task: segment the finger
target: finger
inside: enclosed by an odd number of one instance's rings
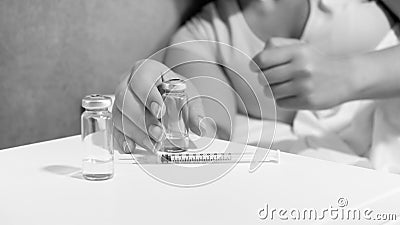
[[[211,118],[205,116],[204,110],[203,109],[203,105],[200,98],[193,98],[188,100],[189,114],[189,127],[191,131],[200,136],[204,136],[213,138],[216,137],[216,133],[217,129],[216,124]]]
[[[213,118],[205,116],[201,117],[197,117],[198,119],[196,122],[196,123],[200,129],[200,136],[212,138],[217,138],[217,126],[215,121]]]
[[[126,154],[133,153],[136,147],[136,145],[134,141],[130,138],[126,136],[120,131],[116,128],[114,126],[113,132],[114,144],[114,148],[115,148],[122,154]]]
[[[163,136],[163,132],[161,124],[145,107],[136,96],[129,91],[121,91],[117,93],[115,105],[118,110],[131,122],[135,124],[138,129],[145,133],[148,133],[155,141],[159,142]]]
[[[265,73],[267,72],[259,72],[257,78],[258,76],[258,81],[261,86],[268,86],[270,85],[268,80],[267,79]]]
[[[264,49],[272,49],[280,47],[286,46],[303,43],[303,42],[297,39],[282,38],[278,37],[275,37],[268,39],[265,44]],[[258,72],[261,68],[257,65],[258,59],[256,62],[256,60],[251,62],[250,67],[253,71]]]
[[[264,70],[262,74],[261,72],[259,75],[259,80],[263,80],[268,82],[268,84],[272,86],[273,85],[289,81],[293,79],[293,72],[290,66],[286,65],[282,65],[284,66],[279,66],[266,70]],[[264,79],[261,77],[260,76],[264,76]]]
[[[301,99],[296,96],[292,96],[294,97],[283,98],[276,101],[277,105],[282,108],[293,109],[303,109],[304,107],[304,103]]]
[[[154,152],[157,146],[154,145],[151,139],[148,134],[144,132],[139,128],[131,121],[127,117],[123,117],[122,113],[116,108],[113,111],[113,119],[114,127],[120,131],[123,135],[128,137],[132,139],[132,141],[146,149]]]
[[[253,58],[254,62],[258,65],[259,69],[263,70],[267,70],[271,68],[289,63],[292,60],[293,56],[293,51],[294,51],[296,47],[291,46],[289,47],[280,47],[268,49],[265,49],[260,53]]]
[[[134,68],[129,81],[128,80],[128,85],[130,89],[155,117],[159,119],[164,115],[165,111],[163,105],[163,100],[161,95],[157,88],[158,85],[161,84],[161,75],[165,73],[164,77],[165,76],[169,76],[169,74],[173,73],[170,69],[161,63],[153,60],[145,60],[137,63]]]
[[[271,88],[273,95],[276,101],[280,99],[291,97],[295,96],[297,93],[297,91],[292,82],[288,81],[290,82],[279,83],[281,84],[272,85]]]
[[[194,98],[189,98],[187,102],[188,111],[187,113],[189,125],[190,130],[196,134],[200,136],[202,132],[200,127],[199,120],[205,116],[202,106],[199,106],[198,102],[202,100],[198,97],[192,97]]]
[[[283,65],[289,63],[293,58],[295,54],[294,54],[298,49],[301,45],[302,44],[291,44],[293,45],[274,47],[268,47],[258,54],[253,58],[254,62],[257,64],[258,68],[255,70],[252,68],[253,71],[265,70],[281,65]]]

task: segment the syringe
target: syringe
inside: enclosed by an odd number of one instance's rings
[[[158,163],[165,164],[196,164],[219,163],[248,163],[256,161],[263,162],[279,162],[280,158],[280,150],[269,150],[268,156],[264,159],[254,159],[254,154],[246,153],[241,154],[239,153],[231,153],[227,152],[223,153],[187,153],[189,152],[181,153],[169,153],[161,152],[157,153],[157,157]]]

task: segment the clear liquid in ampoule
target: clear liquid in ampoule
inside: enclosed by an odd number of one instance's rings
[[[82,101],[82,106],[85,110],[81,117],[81,133],[83,146],[84,156],[82,160],[82,176],[88,180],[106,180],[112,178],[114,173],[114,162],[112,138],[112,118],[111,113],[108,109],[111,105],[111,98],[100,95],[88,95]]]
[[[165,137],[161,151],[168,152],[180,152],[185,151],[189,148],[188,121],[188,114],[187,97],[185,92],[186,86],[182,80],[174,79],[175,80],[170,80],[165,83],[163,92],[162,96],[164,101],[164,105],[166,108],[165,113],[161,121],[164,127],[166,137]]]
[[[94,133],[93,133],[86,136],[83,141],[84,143],[85,156],[82,161],[82,175],[85,179],[92,180],[105,180],[109,179],[113,177],[114,169],[113,155],[109,151],[107,147],[107,143],[104,142],[106,134],[106,131],[99,131]]]

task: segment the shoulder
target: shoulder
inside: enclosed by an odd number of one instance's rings
[[[184,39],[203,40],[209,40],[218,41],[219,34],[227,32],[229,24],[229,17],[235,13],[237,13],[232,11],[236,8],[235,3],[237,6],[237,0],[218,0],[208,4],[202,8],[202,10],[190,19],[184,23],[184,24],[177,32],[174,36],[184,37]]]

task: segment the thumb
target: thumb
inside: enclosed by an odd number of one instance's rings
[[[212,138],[216,138],[216,134],[217,128],[215,121],[210,117],[205,116],[205,115],[202,103],[200,98],[195,99],[189,100],[189,119],[188,117],[189,126],[190,130],[194,133],[198,135],[203,137],[203,136]]]

